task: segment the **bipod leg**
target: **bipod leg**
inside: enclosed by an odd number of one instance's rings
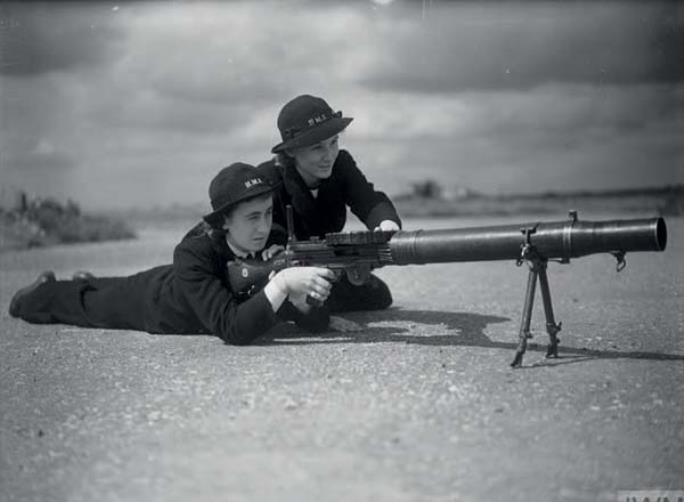
[[[558,358],[558,345],[559,341],[557,334],[561,329],[561,323],[556,324],[555,320],[546,270],[547,266],[546,260],[539,263],[538,274],[546,321],[546,329],[549,336],[549,343],[546,356],[548,358]]]
[[[510,366],[514,367],[518,367],[522,365],[522,359],[527,347],[527,340],[532,337],[530,331],[530,327],[534,298],[537,279],[539,272],[539,262],[534,259],[531,263],[529,272],[522,318],[519,335],[519,341],[514,359]]]

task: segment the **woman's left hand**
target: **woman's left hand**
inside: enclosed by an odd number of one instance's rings
[[[375,227],[374,231],[396,231],[400,230],[398,223],[392,220],[384,220],[380,222],[380,224],[376,227]]]
[[[285,247],[281,245],[273,244],[268,248],[263,250],[262,253],[262,260],[267,261],[271,259],[280,252],[284,250],[286,248]]]

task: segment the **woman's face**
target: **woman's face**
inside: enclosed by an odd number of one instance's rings
[[[271,229],[273,208],[272,196],[270,194],[265,196],[256,198],[238,204],[225,219],[223,227],[227,232],[226,238],[237,250],[249,253],[259,251],[264,248]]]
[[[339,151],[338,139],[340,135],[335,135],[320,142],[313,145],[291,150],[287,152],[295,161],[296,168],[308,186],[317,186],[321,181],[330,177],[332,173],[332,168]]]

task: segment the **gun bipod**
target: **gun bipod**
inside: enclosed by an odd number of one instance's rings
[[[525,241],[521,247],[521,256],[516,263],[520,265],[526,261],[529,267],[528,278],[519,336],[519,341],[514,359],[510,366],[515,368],[522,365],[523,356],[527,348],[527,340],[532,338],[530,327],[537,279],[539,281],[546,321],[546,329],[549,336],[549,344],[547,348],[546,358],[558,357],[558,347],[559,339],[556,334],[561,330],[561,323],[555,322],[547,272],[548,259],[540,256],[530,242],[530,236],[536,231],[536,227],[520,229],[525,236]]]

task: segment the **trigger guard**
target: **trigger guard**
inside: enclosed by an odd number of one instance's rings
[[[350,268],[345,270],[347,277],[349,281],[352,285],[359,286],[366,282],[370,275],[370,267],[366,266],[361,267],[356,267]]]

